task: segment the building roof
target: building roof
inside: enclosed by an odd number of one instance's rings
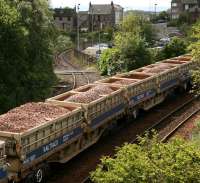
[[[182,3],[185,4],[198,4],[198,0],[182,0]]]
[[[79,15],[88,15],[89,12],[87,11],[79,11]]]
[[[178,0],[172,0],[171,3],[177,3],[178,2]],[[180,0],[179,1],[180,1]]]
[[[89,9],[90,13],[95,14],[111,14],[112,12],[112,8],[113,8],[111,4],[94,4],[90,6],[90,11]]]
[[[54,16],[59,17],[66,17],[74,15],[76,13],[75,10],[76,9],[66,8],[55,8],[54,11]]]
[[[114,8],[118,10],[123,10],[123,7],[117,4],[114,4]]]

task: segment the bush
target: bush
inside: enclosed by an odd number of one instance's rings
[[[184,141],[180,139],[175,139],[169,142],[164,144],[159,142],[155,136],[152,141],[146,137],[140,139],[140,145],[132,144],[125,144],[125,146],[117,149],[117,154],[113,157],[115,158],[105,157],[101,159],[101,163],[94,172],[91,173],[91,178],[93,182],[98,183],[148,183],[152,183],[189,182],[199,182],[200,178],[200,148],[196,144]]]
[[[189,51],[190,50],[192,51],[192,55],[196,63],[196,66],[192,74],[193,80],[193,90],[198,96],[200,93],[200,22],[197,23],[197,24],[192,27],[191,36],[191,40],[193,41],[189,47]]]
[[[100,70],[102,75],[111,75],[116,73],[116,72],[121,70],[120,64],[121,65],[119,62],[120,58],[120,51],[116,48],[110,48],[112,49],[108,49],[104,51],[103,52],[100,57],[100,58],[98,62],[99,70]]]
[[[137,35],[132,35],[131,33],[129,34],[122,34],[118,35],[116,42],[117,42],[116,44],[120,51],[120,60],[122,61],[123,65],[123,70],[128,71],[129,71],[148,65],[152,63],[152,59],[151,54],[148,48],[147,47],[145,40],[141,38],[141,37]]]
[[[173,39],[166,45],[164,47],[161,54],[162,54],[164,59],[170,58],[182,55],[186,53],[187,47],[187,46],[184,40],[180,38],[176,37],[173,37],[175,38],[171,38]]]

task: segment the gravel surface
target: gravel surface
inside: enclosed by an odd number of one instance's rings
[[[188,120],[183,126],[178,129],[174,135],[175,136],[179,136],[187,140],[190,140],[191,139],[193,130],[196,128],[196,122],[199,121],[200,121],[200,112],[198,113]]]
[[[121,80],[120,80],[113,82],[114,84],[127,85],[137,82],[138,81],[132,80],[127,80],[123,79]]]
[[[149,73],[160,73],[166,71],[167,69],[171,69],[172,68],[172,64],[162,63],[158,64],[154,67],[152,68],[150,68],[150,67],[145,70],[144,71],[144,72]]]
[[[98,85],[100,86],[96,86],[85,92],[82,92],[78,94],[73,95],[66,99],[65,101],[80,103],[89,103],[98,99],[102,97],[101,95],[106,95],[111,93],[115,90],[113,90],[108,86]]]
[[[149,73],[160,73],[166,71],[163,69],[158,68],[154,68],[152,69],[148,69],[144,72]]]
[[[96,86],[89,91],[92,93],[93,93],[93,92],[99,95],[107,95],[112,93],[113,91],[113,89],[108,86],[107,86],[100,85]]]
[[[21,106],[13,109],[8,112],[7,113],[0,116],[0,131],[14,132],[17,133],[23,132],[40,125],[44,123],[55,119],[69,112],[70,111],[65,108],[51,105],[43,103],[28,103],[26,104]]]
[[[89,103],[98,99],[102,97],[94,93],[88,92],[84,92],[82,93],[76,94],[71,96],[64,101],[79,103]]]

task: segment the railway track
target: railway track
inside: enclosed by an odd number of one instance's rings
[[[81,72],[77,74],[74,72],[72,72],[73,80],[74,81],[73,84],[73,89],[75,89],[76,88],[90,83],[90,82],[89,78],[85,72]]]
[[[158,106],[143,114],[137,119],[133,121],[128,123],[124,123],[119,129],[116,129],[109,134],[101,138],[99,142],[88,149],[69,162],[65,165],[59,165],[59,171],[57,177],[54,177],[54,180],[50,180],[49,182],[60,183],[68,182],[72,183],[76,182],[77,183],[90,182],[88,178],[89,172],[95,169],[97,164],[99,163],[102,156],[113,156],[115,153],[115,146],[122,146],[125,142],[134,143],[137,141],[137,136],[139,135],[141,136],[144,132],[144,131],[153,129],[156,127],[158,129],[164,126],[169,118],[175,116],[175,113],[181,113],[181,109],[185,108],[195,100],[188,94],[182,94],[177,96],[169,98],[164,102]],[[182,113],[186,113],[184,110]]]
[[[194,115],[198,112],[200,111],[200,103],[199,98],[192,98],[181,105],[179,106],[168,114],[166,115],[162,118],[156,123],[151,126],[147,129],[144,131],[152,131],[153,129],[157,131],[159,135],[159,138],[161,142],[167,142],[178,129]],[[80,183],[92,183],[89,176],[88,176]],[[135,138],[129,143],[136,143],[139,141],[137,140],[139,139]],[[180,115],[178,119],[177,117],[174,121],[173,118],[174,115]],[[144,133],[142,133],[138,136],[144,136]],[[172,124],[173,125],[169,127],[170,124]],[[164,125],[167,128],[163,128]],[[162,129],[162,131],[160,132],[158,131]],[[168,122],[171,121],[171,123]],[[197,102],[195,101],[198,100]]]
[[[162,129],[164,130],[160,132],[161,143],[162,142],[166,142],[175,134],[178,129],[179,131],[179,128],[183,126],[189,119],[200,111],[200,101],[194,102],[194,101],[190,103],[191,107],[190,109],[189,107],[189,109],[185,111],[185,113],[178,118],[176,118],[173,122],[172,126],[167,126],[166,128],[168,129]],[[197,100],[199,100],[198,98]]]
[[[65,70],[60,71],[56,71],[54,72],[58,75],[62,75],[66,76],[67,75],[71,75],[72,77],[72,89],[74,89],[80,86],[82,86],[90,83],[90,80],[88,76],[88,73],[94,73],[89,71],[85,71],[79,70],[81,69],[71,63],[67,60],[64,54],[66,53],[64,52],[62,53],[58,56],[58,57],[62,64],[65,69]]]

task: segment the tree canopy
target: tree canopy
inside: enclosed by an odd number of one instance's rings
[[[52,13],[50,12],[47,1],[39,0],[27,1],[29,0],[18,0],[14,1],[4,0],[0,0],[0,66],[0,94],[1,92],[0,101],[1,107],[0,112],[4,112],[14,107],[29,101],[35,101],[45,99],[51,92],[51,86],[54,84],[55,78],[52,65],[53,61],[53,44],[55,38]]]
[[[183,41],[185,40],[177,37],[173,37],[169,43],[165,45],[161,53],[161,54],[164,60],[165,59],[166,59],[179,56],[185,54],[187,49],[187,46],[185,41]]]
[[[194,71],[192,72],[193,82],[193,88],[195,93],[199,95],[200,93],[200,22],[197,23],[197,24],[193,26],[191,33],[192,33],[191,37],[193,41],[192,42],[190,46],[189,47],[190,51],[191,49],[192,55],[193,56],[195,63],[196,61],[196,66]]]
[[[155,35],[153,27],[150,21],[147,20],[144,16],[140,16],[135,14],[130,14],[126,16],[125,16],[119,27],[119,32],[123,34],[124,33],[130,33],[136,35],[140,35],[148,44],[152,44],[155,37]]]
[[[114,45],[115,45],[114,49],[104,51],[106,52],[101,55],[101,56],[99,60],[99,67],[101,72],[105,75],[110,73],[110,69],[112,74],[115,74],[116,72],[129,71],[152,63],[152,59],[151,54],[148,48],[148,42],[150,45],[150,40],[152,40],[152,28],[146,19],[131,14],[124,18],[124,19],[119,27],[117,32],[115,32],[114,37]],[[149,38],[149,42],[147,41]]]
[[[117,152],[114,158],[109,157],[105,157],[101,159],[101,163],[94,172],[91,173],[91,178],[93,182],[98,183],[134,183],[157,183],[164,182],[162,183],[179,182],[200,182],[200,148],[194,143],[184,141],[180,139],[174,139],[168,143],[160,143],[155,136],[151,141],[146,137],[140,139],[140,145],[132,144],[127,144],[122,147],[117,149]]]

